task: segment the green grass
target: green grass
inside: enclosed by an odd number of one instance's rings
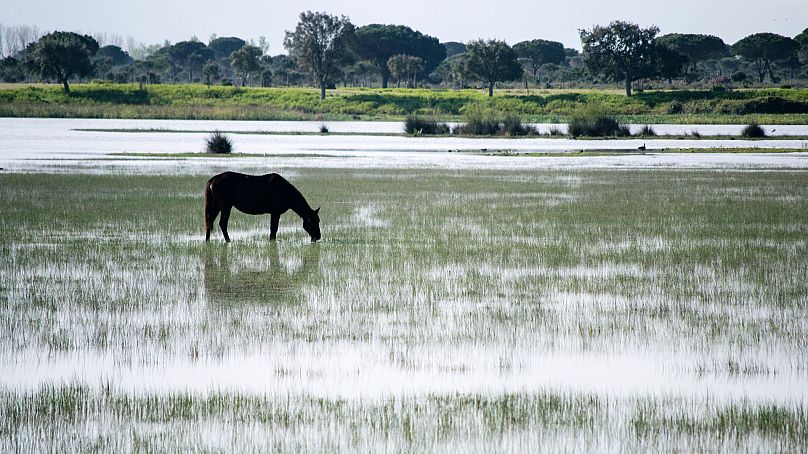
[[[808,124],[808,89],[765,89],[724,91],[648,91],[629,97],[607,90],[500,90],[490,100],[483,91],[469,90],[386,89],[365,89],[355,88],[331,90],[325,100],[319,100],[317,89],[301,88],[259,88],[207,87],[203,85],[151,85],[142,90],[136,85],[96,84],[74,84],[69,95],[56,86],[6,85],[0,86],[0,116],[119,118],[271,120],[290,120],[403,119],[408,115],[418,115],[456,121],[469,109],[494,109],[521,116],[530,121],[562,122],[583,106],[596,105],[622,122],[641,123],[746,123],[752,120],[765,124]]]
[[[530,362],[544,354],[581,354],[598,358],[627,349],[653,358],[666,368],[665,380],[709,376],[755,385],[754,376],[804,377],[808,261],[808,174],[790,170],[390,170],[296,169],[283,172],[321,212],[323,241],[312,245],[294,213],[283,215],[277,243],[269,243],[269,218],[234,213],[229,226],[233,242],[225,246],[217,230],[208,245],[202,239],[202,188],[209,175],[0,174],[0,356],[24,369],[34,360],[43,374],[52,360],[81,365],[74,385],[54,380],[33,388],[0,387],[0,444],[3,450],[120,450],[427,451],[531,450],[539,446],[575,451],[714,451],[723,449],[804,451],[807,443],[805,409],[796,403],[769,404],[709,396],[595,395],[585,389],[503,388],[520,373],[537,379]],[[250,377],[258,370],[268,385],[243,391],[216,383],[205,392],[160,387],[184,376],[158,375],[179,365],[194,370],[232,364],[227,376]],[[422,380],[415,390],[386,392],[384,386],[409,383],[410,376]],[[488,389],[464,392],[462,384],[494,383]],[[330,394],[331,387],[347,390],[348,397]],[[260,174],[266,167],[239,169]],[[99,375],[110,367],[121,375]]]

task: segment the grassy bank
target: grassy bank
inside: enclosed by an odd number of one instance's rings
[[[325,100],[318,100],[318,90],[305,88],[242,88],[195,85],[153,85],[141,89],[135,85],[97,84],[74,84],[69,95],[63,93],[60,86],[31,85],[0,85],[0,116],[23,117],[56,117],[255,120],[295,120],[402,119],[407,115],[429,115],[448,120],[458,119],[466,110],[473,108],[491,108],[522,116],[525,120],[541,122],[565,122],[569,115],[584,106],[597,105],[623,122],[642,123],[680,123],[741,124],[754,120],[764,124],[808,124],[808,89],[771,89],[720,91],[648,91],[627,97],[617,91],[599,90],[499,90],[491,100],[481,90],[363,89],[355,88],[331,90]]]

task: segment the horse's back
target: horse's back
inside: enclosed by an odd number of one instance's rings
[[[285,211],[282,207],[285,203],[282,196],[277,197],[286,192],[283,188],[290,184],[281,176],[275,173],[260,175],[250,175],[231,171],[227,171],[214,176],[208,181],[207,188],[220,205],[234,206],[241,211],[250,214],[260,214],[275,211]]]

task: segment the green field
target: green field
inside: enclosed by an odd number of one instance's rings
[[[195,85],[150,85],[142,89],[136,85],[100,84],[74,84],[68,96],[56,85],[20,85],[0,84],[0,116],[15,117],[202,119],[241,120],[346,120],[401,119],[410,114],[432,116],[445,120],[459,120],[467,109],[490,108],[520,115],[529,121],[564,122],[569,115],[583,107],[601,106],[602,110],[630,123],[672,123],[743,124],[753,120],[766,124],[808,124],[808,89],[765,89],[718,91],[645,91],[628,98],[618,91],[604,90],[498,90],[490,100],[483,90],[378,89],[344,88],[329,91],[326,100],[319,100],[318,90],[306,88],[242,88]]]
[[[807,451],[808,411],[797,395],[775,401],[665,388],[664,382],[744,384],[753,390],[789,377],[805,392],[808,339],[808,175],[805,171],[579,170],[487,171],[302,169],[285,174],[321,210],[323,241],[312,245],[294,213],[283,216],[277,243],[269,243],[269,218],[234,214],[230,222],[231,244],[225,246],[218,231],[210,244],[203,242],[202,187],[208,175],[162,176],[0,173],[0,364],[6,372],[0,392],[0,450],[29,452],[46,450],[159,451],[456,451]],[[537,370],[536,357],[585,358],[595,364],[630,354],[658,363],[665,373],[657,395],[618,381],[604,393],[585,385],[534,385],[555,366]],[[598,383],[596,364],[580,378]],[[211,371],[221,379],[209,383],[203,379]]]

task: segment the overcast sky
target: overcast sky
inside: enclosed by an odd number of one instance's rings
[[[528,39],[540,38],[560,41],[567,47],[581,48],[577,30],[616,20],[627,20],[645,27],[652,25],[660,27],[662,33],[699,33],[717,35],[730,45],[750,33],[771,32],[793,37],[808,26],[808,0],[686,0],[664,1],[612,0],[504,0],[478,3],[467,0],[356,0],[352,1],[318,0],[279,1],[275,0],[75,0],[20,1],[4,0],[0,20],[3,25],[33,25],[44,31],[61,30],[93,34],[102,33],[130,36],[146,44],[162,43],[166,39],[174,43],[195,36],[206,43],[211,34],[257,39],[263,34],[269,41],[271,54],[285,53],[282,44],[284,31],[293,29],[302,10],[322,11],[347,16],[357,26],[373,23],[402,24],[436,37],[441,41],[466,41],[478,38],[504,39],[511,44]]]

